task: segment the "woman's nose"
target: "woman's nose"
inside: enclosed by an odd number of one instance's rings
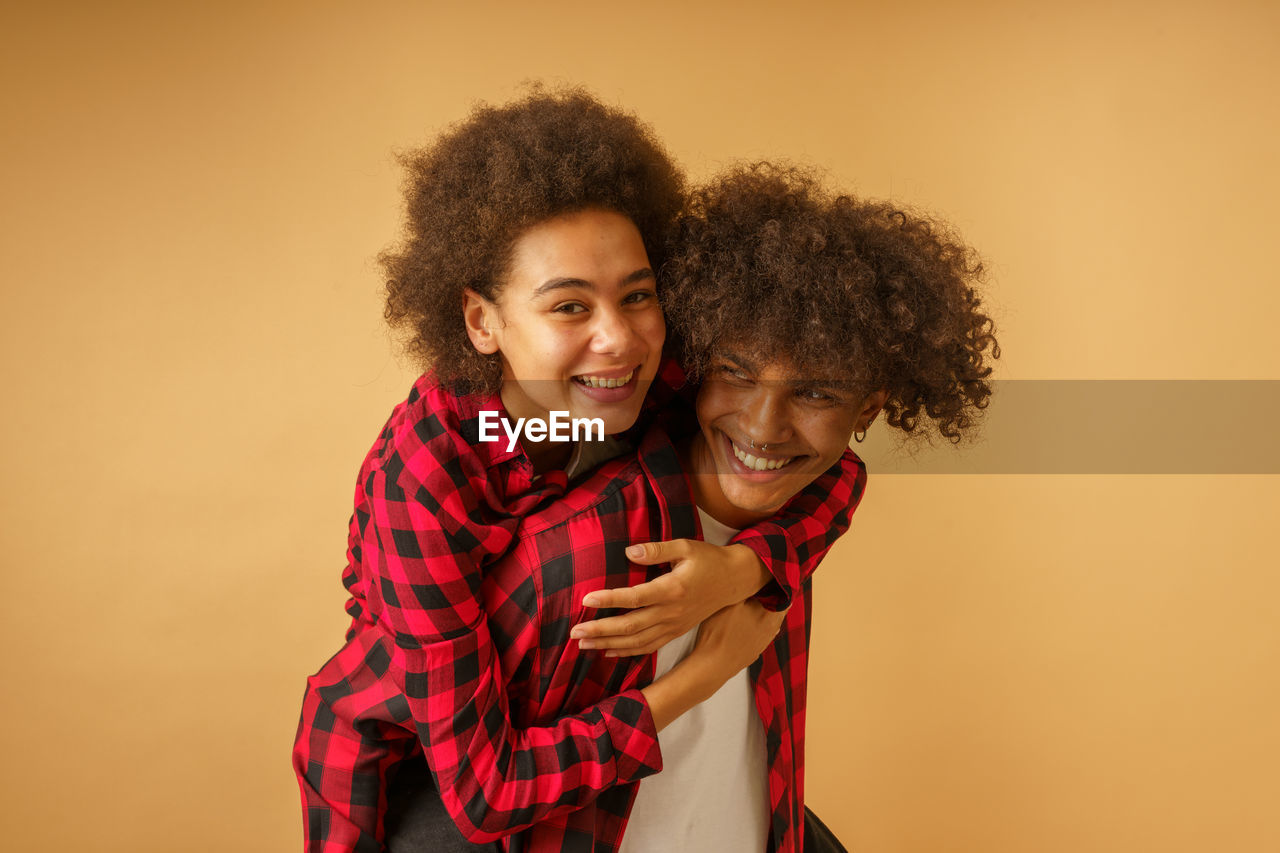
[[[638,335],[628,318],[620,311],[609,309],[602,309],[596,314],[593,338],[593,350],[599,353],[613,355],[623,355],[632,351],[638,339]]]

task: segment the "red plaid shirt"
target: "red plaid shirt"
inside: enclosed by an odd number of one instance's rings
[[[478,411],[502,409],[497,397],[455,397],[424,376],[394,414],[362,467],[344,577],[353,621],[346,645],[309,681],[293,758],[302,790],[309,850],[380,850],[388,773],[404,758],[424,748],[447,808],[467,836],[480,842],[526,831],[510,841],[511,850],[560,851],[616,847],[639,779],[661,768],[656,732],[640,688],[652,678],[652,657],[612,659],[582,651],[567,639],[570,626],[591,617],[578,603],[588,590],[637,584],[658,571],[631,565],[622,554],[627,544],[696,535],[697,526],[683,475],[660,432],[647,437],[641,459],[614,460],[565,497],[562,471],[536,478],[523,452],[478,441]],[[776,850],[795,850],[801,820],[804,677],[807,654],[808,574],[846,525],[866,480],[861,463],[851,453],[776,518],[738,536],[774,568],[776,598],[793,603],[779,641],[753,666],[758,707],[767,735]]]

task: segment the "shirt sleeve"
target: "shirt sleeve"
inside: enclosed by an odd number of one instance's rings
[[[863,495],[867,479],[866,466],[852,450],[846,450],[839,461],[790,500],[776,516],[740,532],[730,543],[748,545],[759,557],[773,578],[756,596],[766,608],[777,611],[789,606],[794,596],[799,595],[802,582],[808,578],[837,539],[847,531],[852,515]]]
[[[445,807],[465,837],[474,842],[491,841],[518,832],[547,819],[582,807],[613,786],[635,781],[662,769],[662,761],[655,724],[644,696],[637,688],[612,696],[574,715],[561,716],[546,726],[516,728],[511,721],[506,683],[486,621],[482,621],[471,633],[417,650],[405,650],[405,695]]]
[[[461,511],[474,520],[484,507],[465,505],[466,495],[455,489],[444,502],[436,499],[406,470],[395,484],[388,479],[383,486],[391,500],[375,502],[374,526],[398,532],[403,546],[386,561],[398,590],[410,589],[413,601],[424,605],[411,621],[387,625],[394,633],[390,670],[407,703],[407,707],[445,806],[464,835],[473,842],[493,841],[563,812],[582,807],[609,787],[642,778],[662,768],[657,733],[648,706],[639,690],[626,691],[577,714],[560,718],[548,726],[517,729],[511,724],[506,682],[480,598],[480,571],[472,571],[464,580],[449,567],[448,586],[437,591],[435,565],[426,570],[414,565],[416,553],[430,554],[445,546],[461,551],[482,541],[459,517]],[[407,540],[409,531],[421,544],[415,548]]]
[[[423,643],[452,638],[468,631],[483,616],[479,596],[482,566],[509,550],[521,514],[535,506],[537,495],[527,495],[522,505],[495,508],[491,487],[478,461],[466,454],[453,454],[447,441],[436,441],[432,445],[391,451],[380,465],[371,468],[363,480],[367,513],[360,530],[360,556],[372,620],[384,626],[399,644]]]
[[[391,454],[363,478],[367,510],[358,552],[368,600],[344,650],[310,683],[293,755],[307,817],[308,851],[375,850],[382,839],[388,774],[405,753],[420,742],[447,810],[464,835],[475,843],[496,840],[554,815],[582,807],[608,788],[661,770],[661,755],[651,711],[639,690],[630,690],[546,726],[518,729],[511,724],[506,682],[481,601],[481,566],[510,548],[523,503],[495,511],[493,498],[463,465]]]
[[[558,815],[581,808],[610,787],[634,781],[661,770],[662,762],[656,731],[647,703],[638,689],[629,690],[546,726],[517,728],[510,721],[506,681],[485,619],[456,638],[410,648],[397,647],[385,634],[373,628],[359,633],[309,682],[294,750],[294,767],[302,792],[306,849],[309,853],[383,849],[388,780],[394,767],[421,744],[446,809],[466,839],[478,843],[496,840]]]
[[[412,727],[405,727],[408,716],[405,700],[387,676],[391,658],[383,637],[371,629],[355,633],[326,665],[308,680],[293,753],[293,765],[301,791],[304,825],[304,849],[309,852],[344,853],[382,850],[384,818],[387,810],[387,782],[397,765],[415,749],[416,739]]]

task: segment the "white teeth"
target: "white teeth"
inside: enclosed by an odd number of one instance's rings
[[[757,471],[775,470],[789,463],[795,457],[790,457],[779,459],[762,459],[742,450],[735,444],[731,442],[735,456],[749,469]]]
[[[624,376],[616,378],[606,378],[591,376],[578,376],[574,379],[587,387],[608,388],[612,388],[624,386],[628,383],[634,374],[634,370]]]

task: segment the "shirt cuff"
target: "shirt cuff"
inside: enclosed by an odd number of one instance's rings
[[[602,714],[614,754],[614,764],[618,782],[624,783],[638,780],[661,771],[663,763],[656,727],[648,703],[639,689],[633,689],[601,702],[597,707]]]
[[[771,547],[770,539],[754,528],[747,528],[734,537],[730,544],[738,544],[747,546],[758,556],[772,577],[752,598],[760,603],[767,611],[778,612],[790,606],[792,595],[773,573],[773,567],[789,564],[789,556],[786,552],[779,553]]]

